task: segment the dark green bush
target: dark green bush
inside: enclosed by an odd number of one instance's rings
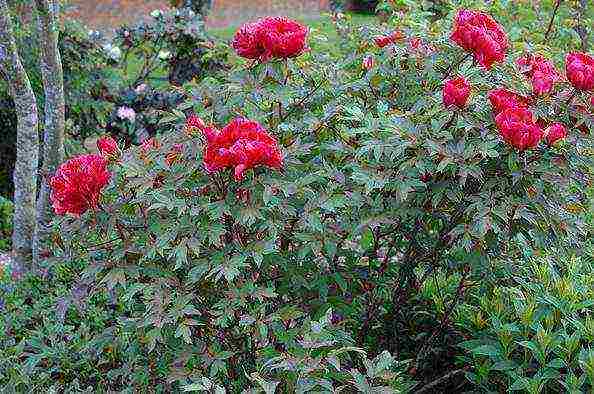
[[[514,385],[537,388],[543,380],[551,391],[561,391],[561,384],[581,375],[589,361],[586,352],[570,371],[549,353],[541,366],[530,351],[542,330],[524,325],[512,353],[501,352],[498,319],[519,326],[513,296],[523,297],[543,311],[533,321],[567,336],[573,320],[590,325],[589,264],[573,269],[572,263],[548,265],[547,276],[531,266],[529,256],[539,251],[585,250],[592,226],[587,220],[594,148],[593,136],[576,130],[593,120],[586,113],[577,120],[572,112],[591,98],[581,91],[567,103],[568,82],[560,82],[550,96],[535,99],[531,109],[543,122],[562,121],[571,131],[563,143],[517,152],[498,135],[486,94],[501,85],[526,95],[530,87],[515,62],[525,49],[543,40],[538,21],[527,17],[525,24],[507,18],[496,2],[490,11],[502,19],[513,43],[504,61],[489,71],[476,67],[450,39],[452,14],[443,20],[411,1],[395,9],[391,25],[353,27],[337,16],[341,39],[333,52],[311,52],[285,62],[241,62],[215,78],[196,78],[177,90],[183,102],[159,119],[163,132],[149,150],[131,146],[109,168],[113,175],[96,212],[56,218],[54,238],[40,279],[32,276],[6,295],[2,356],[0,387],[23,391],[39,388],[69,391],[85,388],[135,392],[154,391],[263,392],[476,392],[510,389]],[[282,172],[261,167],[247,171],[245,179],[237,180],[230,169],[211,173],[203,165],[205,138],[199,131],[185,126],[189,111],[219,127],[240,116],[256,120],[279,140],[284,160]],[[441,85],[449,73],[463,75],[472,85],[472,97],[467,108],[455,110],[442,106]],[[562,52],[576,44],[562,33],[543,50],[560,66]],[[377,49],[373,38],[399,28],[403,36],[392,45]],[[514,370],[501,370],[502,353]],[[593,341],[584,334],[579,345],[585,348]],[[570,387],[589,388],[588,379]],[[314,31],[310,40],[325,40]]]

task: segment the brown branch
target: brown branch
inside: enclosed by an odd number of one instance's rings
[[[438,386],[448,381],[455,376],[460,374],[461,373],[465,372],[465,370],[463,369],[458,369],[453,371],[452,371],[437,379],[424,386],[415,392],[415,394],[421,394],[430,391],[437,386]]]
[[[563,0],[557,0],[555,7],[552,14],[546,31],[544,36],[544,40],[545,42],[548,38],[548,36],[551,31],[553,23],[559,8],[562,1]]]

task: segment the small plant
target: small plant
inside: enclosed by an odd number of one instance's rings
[[[593,268],[590,256],[557,258],[553,254],[510,263],[509,284],[492,289],[490,293],[479,297],[476,304],[467,306],[464,310],[461,327],[472,328],[471,334],[474,339],[462,343],[463,348],[467,350],[473,370],[468,375],[469,379],[479,387],[487,391],[509,390],[536,393],[544,391],[578,393],[590,391],[594,384],[592,364],[593,356],[591,347],[594,333],[594,321],[592,315],[594,300],[592,277],[591,273]]]

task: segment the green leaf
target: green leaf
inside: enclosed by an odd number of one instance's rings
[[[360,241],[361,247],[365,250],[369,250],[373,247],[375,243],[374,239],[374,235],[371,229],[367,228],[363,233],[361,236],[361,240]]]

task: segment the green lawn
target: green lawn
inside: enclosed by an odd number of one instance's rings
[[[317,18],[313,18],[309,17],[305,18],[295,18],[300,22],[309,26],[313,33],[319,33],[319,35],[327,37],[328,42],[336,42],[337,37],[337,33],[331,20],[328,13]],[[231,40],[235,32],[239,26],[228,26],[230,27],[215,29],[210,29],[209,32],[218,38],[225,40]],[[375,16],[363,14],[347,14],[347,15],[357,27],[358,26],[377,23]],[[314,42],[312,42],[313,49],[324,49],[322,43],[322,48],[316,47],[316,45],[321,45]]]

